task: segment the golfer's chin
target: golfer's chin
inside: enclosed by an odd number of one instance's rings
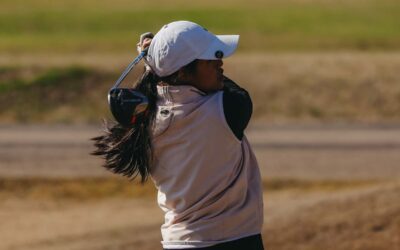
[[[216,85],[216,90],[222,90],[224,86],[224,79],[223,75],[221,75],[217,78]]]
[[[212,93],[223,89],[224,85],[223,80],[225,78],[221,77],[217,77],[214,82],[211,82],[205,86],[198,86],[198,89],[206,93]]]
[[[223,89],[224,86],[223,79],[222,77],[220,82],[219,80],[217,83],[216,83],[214,88],[210,91],[208,92],[215,92]]]

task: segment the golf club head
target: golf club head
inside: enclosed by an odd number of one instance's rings
[[[148,104],[148,98],[140,92],[133,89],[125,88],[119,88],[119,86],[135,65],[137,65],[142,58],[147,55],[148,47],[143,50],[138,50],[139,54],[128,66],[121,75],[114,85],[109,91],[108,96],[108,101],[110,109],[114,117],[121,125],[128,126],[132,125],[136,121],[136,117],[147,110]],[[139,49],[145,38],[153,38],[154,36],[150,31],[141,35],[138,45]]]
[[[108,94],[108,101],[110,109],[114,117],[121,125],[128,126],[133,124],[136,120],[136,116],[141,114],[147,110],[148,104],[148,98],[141,93],[135,90],[127,88],[112,88]]]

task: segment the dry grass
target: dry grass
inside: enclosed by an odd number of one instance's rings
[[[227,74],[247,88],[252,95],[255,107],[255,118],[266,121],[291,121],[295,120],[312,121],[357,121],[370,122],[399,120],[400,108],[399,104],[400,96],[400,79],[396,69],[400,66],[400,56],[396,54],[360,54],[348,53],[324,54],[293,54],[289,55],[273,54],[248,56],[243,58],[233,57],[231,61],[227,60],[226,64]]]
[[[350,195],[333,198],[318,203],[306,209],[298,210],[293,214],[272,223],[267,223],[263,233],[265,242],[267,249],[282,250],[289,250],[293,249],[306,250],[329,249],[342,250],[382,250],[387,249],[396,250],[400,249],[400,204],[399,200],[400,186],[396,185],[382,188],[378,188]]]
[[[155,199],[156,195],[156,190],[153,183],[149,180],[143,186],[137,181],[129,181],[125,178],[93,178],[89,177],[81,178],[39,178],[41,177],[19,178],[0,178],[0,200],[6,200],[11,198],[41,201],[91,201],[112,198],[142,198]],[[294,190],[302,192],[323,191],[335,192],[335,191],[375,185],[380,182],[374,181],[348,181],[328,180],[324,181],[312,180],[280,179],[270,179],[262,181],[265,192],[288,191]]]
[[[65,180],[49,181],[39,179],[27,181],[16,180],[5,185],[3,179],[1,191],[17,189],[17,193],[30,193],[29,189],[38,190],[35,186],[43,186],[44,195],[32,196],[9,197],[0,203],[0,213],[3,217],[0,227],[0,234],[5,237],[0,243],[0,248],[18,250],[26,249],[43,250],[51,250],[84,249],[88,250],[109,249],[135,249],[150,250],[161,249],[159,227],[162,223],[162,214],[155,202],[145,199],[133,199],[129,195],[109,196],[107,191],[96,198],[78,195],[77,201],[71,194],[93,187],[94,183],[81,180],[74,183]],[[365,184],[329,182],[325,183],[303,183],[286,180],[269,180],[275,187],[267,187],[264,199],[265,207],[265,220],[263,237],[266,249],[275,250],[309,249],[362,250],[398,250],[400,227],[400,204],[399,200],[400,183],[387,185],[383,183]],[[99,184],[99,189],[111,186],[104,180],[95,182]],[[66,188],[70,194],[55,198],[55,193],[62,194]],[[30,183],[22,190],[14,185]],[[123,182],[116,179],[110,182]],[[124,188],[117,190],[126,192]],[[54,188],[58,191],[48,191]]]
[[[254,108],[254,119],[259,121],[278,122],[309,121],[336,122],[340,121],[351,122],[400,122],[400,78],[397,70],[400,66],[400,53],[343,53],[285,54],[252,54],[234,56],[225,61],[225,74],[250,91],[253,98]],[[58,69],[48,68],[36,65],[37,71],[36,76],[31,68],[30,61],[21,62],[13,69],[5,69],[0,75],[0,87],[6,89],[16,85],[25,87],[5,90],[0,93],[5,103],[0,110],[0,122],[23,122],[74,123],[97,122],[103,117],[110,115],[105,100],[107,90],[118,76],[117,70],[122,70],[124,62],[129,62],[129,56],[113,58],[96,56],[91,59],[83,60],[82,65],[74,68],[86,72],[75,79],[64,74],[72,70],[68,65],[76,63],[78,58],[65,58],[58,63]],[[50,74],[58,71],[60,76],[45,86],[39,83]],[[126,83],[133,82],[135,78],[129,78]],[[110,67],[109,60],[116,66]],[[28,104],[27,99],[31,100]]]
[[[366,180],[355,180],[351,181],[347,180],[318,180],[284,179],[278,179],[266,179],[263,181],[263,185],[265,192],[288,191],[310,192],[317,191],[335,192],[340,190],[351,189],[369,186],[373,185],[377,185],[380,181]]]
[[[113,197],[116,198],[154,198],[156,194],[155,188],[149,180],[146,185],[142,185],[136,181],[128,181],[127,179],[117,178],[45,178],[2,178],[0,181],[0,197],[3,201],[12,197],[19,199],[40,200],[65,200],[88,201],[96,200]]]

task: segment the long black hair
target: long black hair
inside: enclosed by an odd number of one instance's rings
[[[152,141],[150,129],[155,120],[157,109],[157,84],[161,82],[172,85],[179,85],[184,83],[180,82],[178,78],[178,72],[166,77],[161,78],[149,70],[146,69],[134,87],[135,90],[139,91],[147,97],[149,101],[147,111],[139,115],[134,123],[128,126],[124,126],[118,123],[109,126],[105,121],[105,127],[104,134],[93,138],[95,149],[91,154],[103,157],[105,160],[104,167],[114,173],[123,175],[131,179],[135,179],[139,173],[142,184],[147,180],[150,173],[150,169],[152,164]],[[197,60],[195,60],[182,68],[185,74],[194,74],[196,69]]]

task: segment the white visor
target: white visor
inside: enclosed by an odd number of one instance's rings
[[[148,53],[145,59],[148,64],[155,74],[161,77],[167,76],[172,74],[196,59],[211,60],[216,60],[228,57],[233,54],[237,47],[239,39],[239,35],[220,35],[216,36],[201,26],[195,23],[187,21],[177,21],[164,25],[161,29],[154,37],[149,47]]]

